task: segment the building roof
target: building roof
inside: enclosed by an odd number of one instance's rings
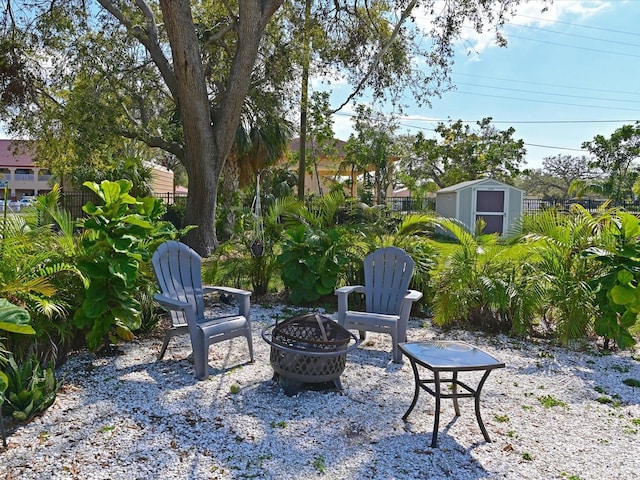
[[[346,143],[345,141],[338,139],[334,139],[335,143],[336,152],[336,156],[340,157],[344,157],[345,155],[343,148]],[[300,136],[291,140],[289,144],[289,150],[295,152],[299,151],[300,145]],[[313,147],[313,142],[308,141],[306,145],[306,150],[311,150]]]
[[[34,164],[32,160],[32,153],[26,152],[24,147],[28,143],[23,140],[18,140],[0,139],[0,167],[32,167]],[[16,147],[19,147],[15,153]]]

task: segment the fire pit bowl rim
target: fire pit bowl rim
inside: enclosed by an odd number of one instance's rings
[[[323,357],[329,357],[341,355],[344,355],[353,351],[360,345],[361,341],[353,332],[347,331],[350,337],[349,342],[354,342],[345,349],[338,349],[326,351],[319,351],[315,350],[291,348],[273,341],[272,339],[273,329],[280,323],[276,322],[263,328],[261,335],[264,341],[272,347],[282,351],[294,354]]]

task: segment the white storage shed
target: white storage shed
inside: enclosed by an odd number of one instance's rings
[[[522,215],[524,191],[493,179],[480,179],[476,180],[463,182],[447,187],[436,192],[436,211],[440,216],[459,220],[473,232],[477,220],[481,218],[486,222],[484,233],[497,233],[502,234],[508,231]]]

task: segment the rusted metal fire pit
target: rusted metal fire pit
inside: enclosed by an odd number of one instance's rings
[[[308,314],[294,317],[264,328],[261,336],[271,346],[270,362],[274,372],[274,378],[278,379],[287,396],[292,396],[299,392],[304,384],[313,384],[333,382],[338,391],[342,390],[340,377],[346,367],[346,354],[358,347],[360,342],[356,336],[329,318],[318,314]]]

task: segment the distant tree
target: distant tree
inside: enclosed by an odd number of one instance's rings
[[[622,201],[631,198],[633,185],[639,177],[640,171],[637,161],[640,157],[640,121],[633,125],[625,125],[617,129],[608,139],[601,135],[594,136],[594,140],[582,143],[582,147],[587,149],[596,158],[589,163],[590,168],[597,168],[603,172],[604,178],[602,184],[603,193],[614,201]]]
[[[593,170],[589,165],[589,160],[584,156],[579,157],[575,156],[558,154],[560,155],[545,157],[542,162],[542,169],[533,169],[529,171],[523,180],[522,185],[529,194],[538,194],[550,198],[557,198],[566,199],[572,197],[572,186],[576,185],[578,181],[584,182],[595,177]]]
[[[414,176],[426,181],[431,180],[441,188],[464,181],[482,178],[492,178],[510,183],[521,173],[520,168],[525,152],[524,141],[513,139],[515,131],[512,127],[506,130],[498,130],[491,123],[492,119],[489,117],[477,122],[478,129],[474,130],[460,120],[447,127],[443,122],[438,124],[436,130],[441,140],[426,138],[421,132],[417,134],[411,150],[411,160]]]
[[[338,151],[336,141],[333,130],[333,121],[330,112],[329,92],[314,92],[311,97],[308,107],[306,133],[306,140],[307,146],[310,150],[309,159],[313,162],[314,175],[318,183],[318,190],[321,194],[328,193],[322,191],[322,186],[317,168],[320,157],[336,159]],[[297,185],[301,185],[299,176]]]
[[[432,179],[424,179],[416,175],[415,168],[416,160],[412,152],[412,146],[415,140],[415,135],[411,134],[402,134],[397,137],[397,149],[399,159],[398,166],[396,170],[396,178],[398,183],[408,189],[413,196],[420,197],[428,193],[437,191],[439,188]]]
[[[387,188],[393,183],[394,175],[393,161],[395,154],[394,146],[395,140],[394,133],[397,127],[394,119],[379,113],[374,113],[370,107],[359,104],[356,108],[357,115],[354,119],[354,128],[356,135],[352,134],[344,146],[345,154],[345,159],[343,167],[349,166],[364,176],[364,185],[372,185],[374,193],[374,201],[377,206],[385,204]]]

